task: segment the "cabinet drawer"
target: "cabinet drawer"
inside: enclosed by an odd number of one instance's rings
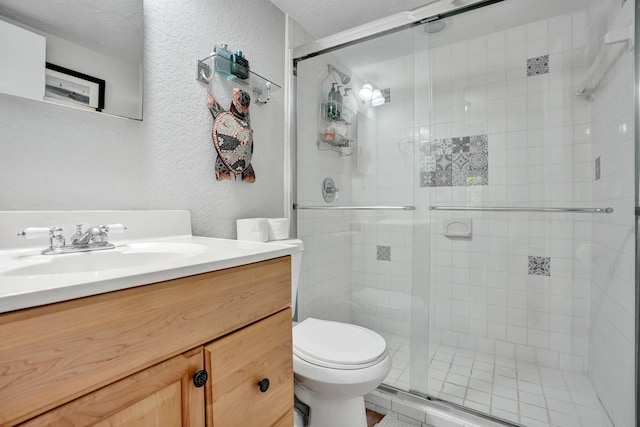
[[[263,320],[205,346],[205,366],[211,374],[211,383],[207,385],[206,399],[208,427],[235,427],[240,426],[271,427],[284,417],[293,407],[292,325],[290,309],[286,309]],[[258,382],[266,378],[269,380],[269,387],[265,392],[261,392]]]

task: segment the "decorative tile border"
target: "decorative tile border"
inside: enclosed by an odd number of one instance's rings
[[[438,187],[484,185],[488,185],[488,135],[478,135],[441,139],[421,146],[422,157],[420,175],[420,187]]]
[[[389,246],[382,246],[378,245],[377,248],[377,260],[386,261],[391,261],[391,247]]]
[[[528,258],[529,262],[528,273],[529,275],[533,275],[550,276],[551,261],[550,257],[530,256]]]
[[[537,57],[527,59],[527,76],[530,77],[539,75],[548,74],[549,72],[549,55],[545,55]]]

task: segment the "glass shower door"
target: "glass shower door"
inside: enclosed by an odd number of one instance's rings
[[[414,342],[426,340],[419,329],[428,323],[428,342],[411,359],[411,389],[464,407],[523,425],[592,425],[596,426],[628,425],[633,380],[622,373],[633,371],[633,316],[630,259],[633,222],[630,214],[633,148],[627,126],[632,127],[630,73],[633,53],[623,49],[612,51],[602,41],[607,31],[629,24],[631,3],[509,0],[443,18],[438,28],[431,24],[416,28],[416,127],[421,136],[416,205],[427,203],[430,233],[424,232],[429,278],[422,297],[428,303],[428,318],[414,314]],[[424,111],[419,113],[421,96],[431,99]],[[414,282],[413,295],[421,295],[420,283]],[[419,89],[423,76],[428,82],[426,91]],[[612,378],[627,391],[614,390]]]
[[[305,244],[299,294],[299,320],[310,317],[347,322],[373,329],[384,337],[393,360],[393,368],[385,380],[386,384],[408,391],[412,310],[416,300],[412,294],[414,243],[414,191],[415,179],[414,73],[413,32],[405,30],[302,60],[297,63],[297,204],[298,236]],[[327,117],[327,105],[338,91],[344,108],[356,113],[346,117]],[[322,189],[326,178],[333,179],[336,197],[324,199]]]

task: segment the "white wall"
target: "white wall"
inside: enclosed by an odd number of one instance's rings
[[[635,310],[634,258],[635,251],[634,202],[634,118],[633,69],[634,53],[623,46],[611,46],[601,68],[610,68],[593,94],[591,117],[592,163],[599,157],[601,164],[601,178],[595,181],[593,188],[593,203],[615,207],[614,214],[594,218],[593,231],[591,326],[591,338],[589,348],[589,371],[599,397],[616,427],[629,427],[635,425]],[[590,2],[590,34],[589,51],[591,62],[604,47],[602,40],[605,32],[630,25],[635,11],[633,0],[627,0],[623,9],[617,0],[595,0]]]
[[[255,141],[253,164],[257,178],[254,184],[226,181],[217,183],[214,172],[215,150],[211,140],[212,118],[206,106],[204,86],[195,80],[196,59],[206,57],[215,43],[224,42],[245,52],[253,69],[279,83],[284,81],[285,15],[267,0],[166,2],[159,0],[147,0],[145,4],[145,63],[144,122],[131,121],[8,96],[0,97],[0,139],[3,149],[0,158],[0,210],[169,209],[187,209],[191,211],[194,235],[235,238],[235,219],[242,217],[278,217],[283,215],[283,91],[272,93],[271,102],[263,107],[251,104],[251,118]],[[216,78],[210,87],[224,106],[228,105],[232,87]]]

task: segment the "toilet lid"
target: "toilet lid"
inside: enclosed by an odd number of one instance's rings
[[[355,325],[312,318],[308,318],[293,328],[293,344],[294,354],[305,361],[321,366],[336,368],[353,369],[371,366],[386,355],[386,343],[383,337],[371,330]]]

